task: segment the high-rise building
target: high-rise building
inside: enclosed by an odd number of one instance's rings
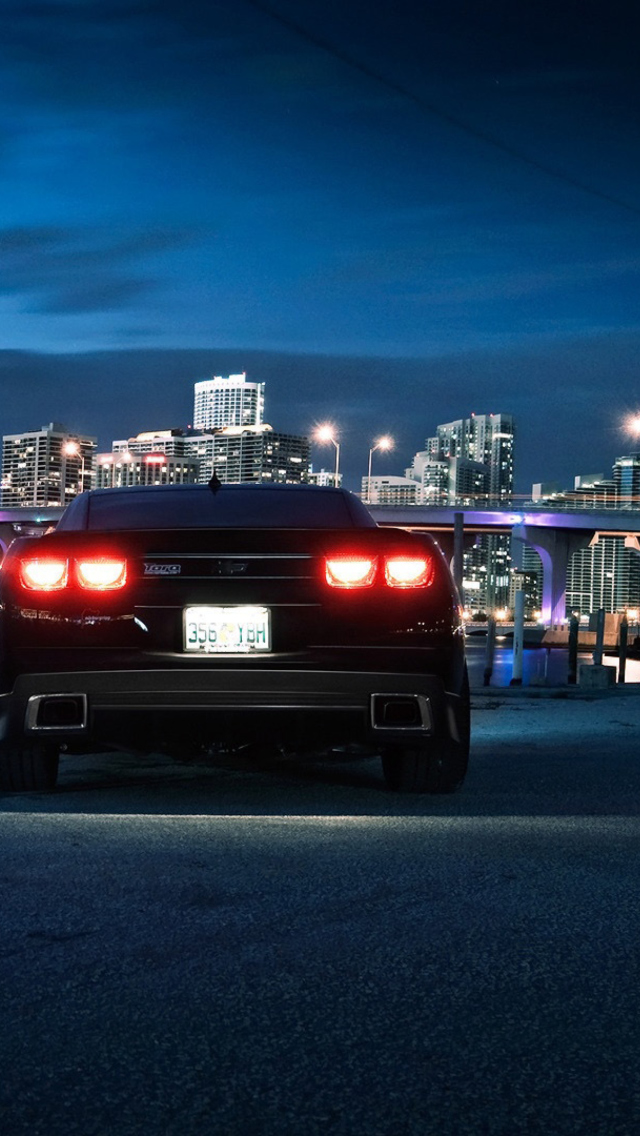
[[[215,472],[223,483],[256,482],[297,483],[308,481],[310,443],[308,438],[274,431],[268,424],[249,429],[245,428],[230,427],[205,435],[188,439],[187,450],[199,459],[201,466],[200,481],[207,482]]]
[[[513,416],[509,414],[472,415],[468,418],[437,426],[435,438],[427,439],[427,450],[436,451],[439,460],[465,459],[484,467],[486,472],[486,482],[484,490],[484,499],[487,505],[509,503],[513,492],[514,471],[513,454],[515,427]]]
[[[412,464],[406,471],[406,476],[416,482],[419,486],[417,500],[425,504],[470,506],[479,501],[484,502],[486,498],[489,476],[486,466],[464,457],[432,456],[432,452],[426,450],[415,454]]]
[[[146,450],[137,454],[129,451],[98,454],[96,461],[96,489],[165,484],[196,483],[199,479],[200,463],[196,460],[173,456],[161,451]]]
[[[197,432],[191,428],[142,433],[132,438],[114,441],[112,447],[113,453],[135,455],[155,453],[163,453],[177,461],[198,463],[197,481],[207,483],[215,472],[222,482],[258,482],[265,481],[295,483],[309,481],[310,442],[307,437],[277,432],[267,423],[253,428],[229,427]]]
[[[308,480],[310,484],[325,487],[336,487],[336,476],[334,470],[326,470],[324,467],[316,472],[311,464],[309,468]],[[338,472],[337,487],[341,487],[343,482],[343,476]]]
[[[623,536],[597,535],[588,547],[575,552],[570,560],[567,571],[567,613],[591,614],[601,608],[611,613],[640,607],[640,551]],[[596,510],[640,508],[640,453],[633,453],[615,459],[611,478],[605,479],[602,474],[584,475],[574,478],[574,488],[562,491],[542,485],[533,486],[533,498],[536,504],[547,503],[554,508]]]
[[[254,427],[263,424],[265,382],[247,382],[245,372],[226,377],[218,376],[208,380],[203,380],[195,383],[193,427],[198,430],[204,430],[225,427]]]
[[[78,494],[92,486],[93,465],[97,439],[72,432],[64,425],[52,422],[35,431],[3,436],[1,502],[3,507],[30,506],[65,506]]]
[[[513,493],[515,423],[511,414],[473,415],[437,426],[435,435],[426,439],[424,450],[416,454],[406,474],[420,484],[419,502],[466,507],[486,507],[509,504]],[[491,534],[479,536],[473,549],[467,550],[464,557],[463,594],[466,603],[475,610],[489,611],[508,604],[511,559],[509,537]]]
[[[613,480],[616,488],[617,498],[617,507],[624,509],[640,509],[640,452],[636,452],[617,458],[613,467]]]
[[[394,506],[415,505],[417,501],[418,485],[414,480],[397,476],[378,475],[370,478],[363,476],[361,484],[361,497],[364,502],[373,505],[390,505]]]

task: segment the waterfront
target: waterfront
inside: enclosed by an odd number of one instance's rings
[[[566,648],[534,646],[523,649],[523,686],[562,686],[567,684],[568,668],[568,652]],[[512,677],[513,655],[512,639],[498,635],[496,642],[496,648],[490,685],[498,687],[509,686]],[[483,686],[485,664],[486,640],[484,636],[469,636],[467,640],[467,655],[471,687],[477,689]],[[640,683],[640,659],[626,659],[626,683]],[[593,662],[591,652],[580,652],[577,663],[589,663]],[[603,661],[605,665],[617,667],[618,661],[616,657],[605,654]]]

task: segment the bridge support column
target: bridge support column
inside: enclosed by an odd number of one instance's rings
[[[538,552],[542,561],[543,573],[542,621],[547,625],[561,622],[566,617],[566,585],[568,564],[574,552],[589,545],[594,535],[594,530],[561,530],[524,525],[513,526],[513,538],[528,544]]]

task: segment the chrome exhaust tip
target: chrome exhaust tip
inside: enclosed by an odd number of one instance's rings
[[[32,732],[63,731],[85,731],[88,723],[88,701],[85,693],[71,694],[52,694],[32,696],[28,699],[25,717],[25,730]]]
[[[404,730],[425,733],[433,732],[433,718],[429,699],[424,695],[392,693],[394,694],[372,694],[371,699],[371,726],[376,731],[400,731]]]

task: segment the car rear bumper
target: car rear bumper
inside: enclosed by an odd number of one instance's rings
[[[440,677],[421,674],[377,671],[358,673],[332,670],[231,668],[202,671],[167,670],[89,671],[19,675],[11,693],[0,696],[0,727],[5,744],[17,738],[40,738],[89,749],[101,744],[153,749],[170,741],[225,740],[273,736],[284,741],[357,742],[376,745],[419,744],[434,736],[456,736],[457,696],[446,691]]]

